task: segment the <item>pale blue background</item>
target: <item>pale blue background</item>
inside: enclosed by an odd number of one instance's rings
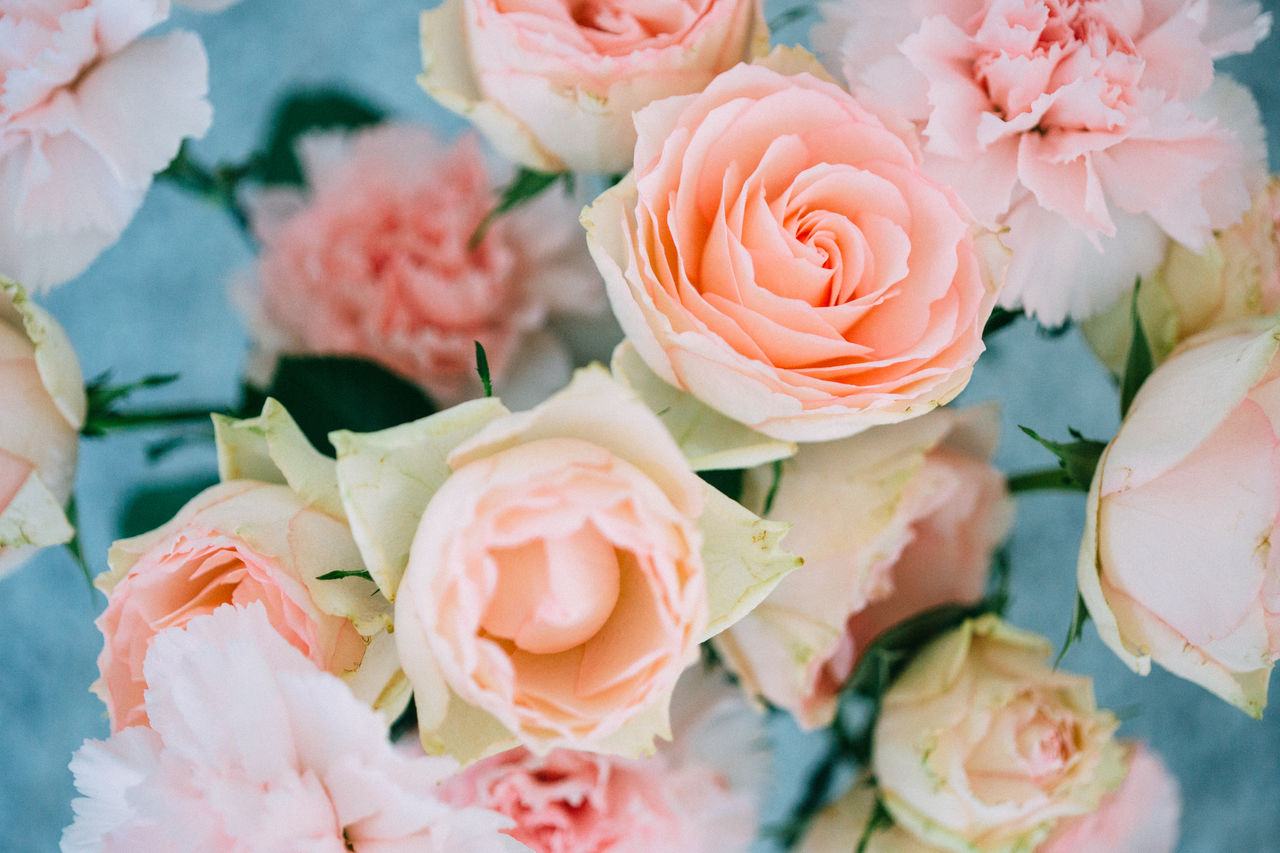
[[[234,396],[245,335],[226,298],[226,281],[251,255],[226,215],[168,187],[156,187],[126,234],[84,276],[51,294],[45,302],[65,324],[89,377],[111,367],[121,379],[159,372],[181,372],[182,380],[148,401],[228,401]],[[70,820],[71,778],[65,764],[82,739],[106,735],[102,705],[88,693],[101,640],[92,622],[102,605],[65,552],[49,550],[0,585],[0,851],[54,850],[59,831]],[[176,21],[201,33],[210,53],[215,126],[195,150],[205,159],[241,157],[255,143],[268,104],[290,85],[339,81],[373,96],[404,117],[426,120],[452,135],[461,124],[434,107],[417,88],[416,14],[429,0],[245,0],[227,13],[206,18],[177,12]],[[1100,702],[1126,712],[1125,734],[1146,739],[1167,760],[1185,790],[1182,851],[1246,853],[1280,850],[1280,712],[1256,722],[1202,690],[1158,671],[1144,680],[1134,676],[1105,649],[1091,627],[1065,666],[1095,675]],[[1007,434],[998,460],[1008,471],[1044,466],[1048,458],[1014,429],[1022,423],[1060,437],[1069,423],[1094,436],[1109,436],[1115,428],[1115,392],[1076,335],[1047,341],[1024,324],[1003,332],[981,362],[964,400],[1003,399]],[[1074,568],[1084,502],[1079,496],[1037,495],[1023,500],[1013,541],[1015,622],[1061,639],[1074,597]],[[85,443],[78,480],[83,542],[94,570],[101,571],[121,507],[140,484],[165,484],[210,470],[211,453],[188,449],[153,467],[142,459],[145,438],[132,436]],[[1280,39],[1272,38],[1256,55],[1230,63],[1231,70],[1254,88],[1274,135],[1280,139]],[[784,757],[779,763],[779,790],[793,784],[812,745],[780,729]],[[803,25],[781,34],[791,42],[802,36]],[[792,4],[770,3],[773,13]]]

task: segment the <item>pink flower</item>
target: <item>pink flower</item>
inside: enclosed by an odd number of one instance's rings
[[[1246,208],[1265,153],[1260,146],[1243,147],[1259,122],[1252,100],[1214,82],[1214,59],[1250,50],[1269,30],[1270,17],[1244,1],[1170,2],[1163,0],[926,0],[863,16],[871,2],[849,0],[826,7],[830,22],[814,38],[832,49],[858,94],[879,109],[913,120],[924,131],[927,169],[956,188],[981,221],[1003,225],[1013,259],[1000,302],[1025,309],[1049,326],[1097,312],[1159,263],[1166,235],[1198,251],[1214,230],[1234,223]]]
[[[1129,744],[1129,771],[1120,787],[1106,796],[1095,812],[1059,822],[1048,840],[1036,848],[1037,853],[1171,853],[1176,848],[1181,807],[1178,785],[1158,757],[1140,744]]]
[[[109,597],[108,606],[97,622],[106,642],[97,662],[102,676],[95,688],[107,706],[114,730],[147,723],[145,659],[159,631],[180,626],[225,604],[261,603],[272,626],[316,666],[340,676],[358,669],[366,655],[366,641],[354,623],[334,607],[335,584],[361,588],[359,594],[369,600],[372,584],[355,579],[321,581],[318,576],[333,571],[361,569],[362,563],[346,524],[308,505],[287,486],[240,480],[211,487],[189,502],[173,521],[156,531],[114,544],[110,555],[111,570],[95,582]]]
[[[1280,552],[1270,546],[1280,531],[1280,475],[1275,462],[1280,438],[1280,330],[1273,317],[1211,330],[1187,341],[1144,382],[1118,432],[1101,457],[1089,497],[1078,568],[1079,588],[1101,637],[1136,673],[1147,674],[1152,661],[1203,687],[1255,717],[1263,713],[1271,671],[1280,654]]]
[[[508,833],[537,853],[648,853],[653,850],[704,853],[745,851],[754,838],[757,820],[755,799],[767,778],[760,750],[764,734],[757,716],[724,688],[714,691],[696,671],[690,671],[678,689],[674,741],[649,758],[625,759],[557,748],[540,757],[521,747],[481,760],[444,784],[441,798],[458,805],[477,805],[496,810],[516,821]]]
[[[793,713],[803,727],[830,725],[836,711],[837,695],[869,644],[884,630],[928,608],[948,603],[975,603],[982,598],[993,551],[1008,532],[1013,513],[1003,477],[989,462],[997,438],[998,418],[993,406],[961,412],[943,408],[904,424],[876,428],[842,441],[802,446],[795,458],[785,461],[769,517],[793,524],[786,542],[805,562],[748,616],[714,642],[746,689]],[[743,499],[748,507],[761,507],[774,482],[773,469],[768,466],[747,473]]]
[[[68,542],[74,532],[64,512],[73,487],[79,438],[87,406],[79,364],[64,331],[44,310],[29,300],[21,287],[0,277],[0,577],[14,569],[39,547]]]
[[[591,313],[604,307],[598,276],[591,268],[569,201],[553,190],[535,202],[497,219],[474,249],[469,243],[479,223],[497,204],[490,174],[474,140],[467,137],[444,150],[430,129],[389,124],[350,135],[328,134],[306,138],[300,148],[310,192],[304,196],[290,190],[271,190],[257,197],[251,219],[264,248],[255,273],[260,294],[249,309],[260,350],[269,359],[278,353],[335,353],[375,360],[427,389],[440,403],[452,403],[478,392],[474,341],[484,345],[495,380],[506,380],[525,362],[541,357],[540,367],[567,381],[568,361],[557,343],[541,330],[550,313]]]
[[[152,39],[138,40],[139,35],[168,18],[169,0],[43,0],[9,5],[0,17],[0,125],[0,272],[41,290],[80,274],[99,253],[115,242],[140,205],[154,174],[167,167],[185,137],[202,136],[212,121],[207,99],[207,60],[199,38],[188,32],[172,32]]]
[[[808,72],[823,73],[809,57],[778,50],[760,65],[740,65],[721,75],[703,93],[658,101],[636,114],[639,136],[632,175],[596,200],[582,217],[618,321],[645,362],[658,375],[732,418],[776,438],[805,441],[829,440],[924,413],[960,393],[982,348],[981,330],[994,302],[995,284],[979,256],[968,215],[950,191],[921,173],[912,138],[892,131],[837,86]]]
[[[622,172],[629,167],[636,137],[631,114],[656,99],[701,91],[717,73],[767,50],[768,34],[759,0],[594,0],[448,0],[422,16],[424,74],[419,78],[424,89],[444,106],[467,117],[499,151],[512,160],[542,171]]]
[[[160,634],[146,655],[147,709],[153,727],[128,727],[105,741],[86,741],[70,762],[81,797],[73,802],[75,820],[62,834],[63,851],[243,851],[249,853],[355,850],[359,853],[513,853],[523,848],[501,832],[509,823],[492,811],[448,805],[438,798],[436,785],[456,766],[449,759],[404,757],[390,747],[384,724],[337,679],[321,671],[277,634],[260,602],[245,608],[222,607]]]

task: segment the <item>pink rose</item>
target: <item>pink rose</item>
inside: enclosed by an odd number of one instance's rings
[[[424,72],[419,81],[425,90],[444,106],[467,117],[504,156],[529,167],[545,171],[623,172],[629,167],[636,136],[631,114],[656,99],[701,91],[717,73],[767,50],[768,38],[760,0],[611,0],[586,4],[564,0],[448,0],[422,16]]]
[[[555,191],[496,220],[476,247],[469,246],[474,231],[497,203],[491,177],[473,138],[465,138],[446,150],[430,130],[406,125],[387,125],[353,134],[328,134],[304,138],[300,151],[311,192],[275,189],[260,194],[253,205],[252,223],[264,246],[256,271],[258,294],[246,300],[261,357],[269,363],[277,353],[333,353],[373,359],[420,385],[445,405],[480,393],[475,370],[475,340],[484,345],[494,378],[501,387],[524,365],[524,378],[543,370],[554,377],[553,388],[568,380],[569,365],[562,347],[542,326],[556,312],[591,313],[603,310],[604,297],[573,218],[573,203]],[[270,364],[252,372],[269,374]]]
[[[679,851],[683,853],[743,853],[753,841],[757,823],[756,798],[768,777],[759,759],[764,733],[756,714],[724,689],[713,690],[699,681],[703,675],[692,669],[676,693],[687,707],[689,693],[704,693],[695,714],[678,714],[673,723],[674,741],[649,757],[626,759],[560,748],[539,756],[522,747],[504,752],[470,766],[442,786],[442,799],[455,804],[487,807],[514,819],[516,826],[506,831],[536,853],[648,853],[652,851]]]
[[[1268,318],[1214,330],[1188,340],[1144,382],[1117,434],[1102,456],[1092,482],[1079,564],[1079,588],[1103,640],[1134,670],[1145,675],[1153,660],[1180,677],[1193,681],[1254,716],[1262,716],[1271,669],[1280,655],[1280,567],[1270,546],[1280,517],[1280,478],[1273,461],[1280,434],[1280,329]]]
[[[990,615],[973,620],[929,643],[911,662],[883,696],[873,733],[871,771],[877,780],[880,800],[901,827],[925,843],[951,851],[1032,849],[1062,820],[1094,811],[1125,777],[1125,749],[1112,738],[1118,723],[1113,715],[1097,708],[1089,678],[1052,668],[1048,659],[1052,648],[1044,637],[1019,630]]]
[[[64,331],[44,310],[30,301],[21,287],[0,277],[0,577],[14,569],[38,547],[69,542],[74,532],[64,512],[73,485],[81,426],[87,409],[80,367]]]
[[[842,441],[803,446],[795,457],[784,462],[769,518],[792,523],[787,546],[805,560],[759,607],[715,641],[717,648],[746,689],[793,713],[804,728],[814,728],[832,723],[839,692],[867,647],[880,632],[926,609],[948,603],[975,603],[982,598],[993,551],[1007,534],[1013,515],[1003,477],[990,463],[998,432],[998,416],[993,406],[961,412],[943,408],[904,424],[876,428]],[[747,472],[743,500],[748,507],[760,509],[775,480],[771,466]]]
[[[523,848],[501,832],[510,822],[490,810],[449,805],[438,797],[438,785],[457,766],[446,759],[402,756],[388,743],[384,722],[356,699],[342,682],[322,671],[277,634],[262,601],[243,608],[224,606],[162,631],[146,653],[147,708],[153,727],[125,727],[104,741],[87,740],[70,762],[81,797],[72,803],[76,820],[63,832],[61,849],[70,853],[225,851],[276,853],[283,851],[354,851],[364,853],[515,853]]]
[[[1265,159],[1265,149],[1253,143],[1259,121],[1253,99],[1232,85],[1214,86],[1214,59],[1250,50],[1268,32],[1271,17],[1243,0],[1196,3],[1155,0],[933,0],[887,7],[871,0],[848,0],[827,6],[828,23],[815,34],[815,41],[831,50],[856,92],[877,110],[908,118],[924,131],[926,169],[953,186],[982,222],[999,224],[1013,256],[1000,304],[1023,308],[1050,327],[1100,310],[1160,262],[1166,235],[1198,250],[1216,229],[1232,224],[1247,207],[1251,185]]]
[[[1124,781],[1117,789],[1106,796],[1097,810],[1089,814],[1063,820],[1056,825],[1050,838],[1037,848],[1037,853],[1172,853],[1178,841],[1181,806],[1178,785],[1158,757],[1137,742],[1129,746],[1128,771]]]
[[[149,685],[143,664],[154,639],[165,628],[178,627],[225,604],[244,605],[259,601],[273,628],[320,669],[354,677],[365,661],[368,642],[344,608],[341,596],[369,608],[373,585],[360,579],[320,580],[319,576],[335,571],[362,569],[362,561],[345,523],[311,505],[287,486],[236,479],[207,489],[187,504],[171,522],[153,532],[115,543],[110,554],[111,571],[97,578],[96,585],[109,595],[108,607],[96,621],[106,640],[98,661],[101,679],[94,687],[107,706],[114,731],[149,722],[143,695]],[[381,628],[375,614],[359,621],[369,635]],[[371,668],[383,669],[385,658],[374,654]],[[385,681],[369,685],[376,700]]]
[[[541,754],[556,746],[630,755],[651,750],[655,736],[669,737],[668,708],[678,675],[696,659],[698,643],[733,623],[755,605],[798,560],[776,548],[785,526],[762,521],[699,480],[658,417],[599,366],[579,371],[570,385],[527,413],[510,414],[496,398],[471,401],[411,424],[367,435],[333,433],[343,502],[372,575],[395,604],[395,637],[402,664],[413,685],[423,747],[469,761],[520,743]]]
[[[140,205],[154,174],[169,165],[184,137],[202,136],[212,121],[207,99],[207,58],[196,35],[180,31],[138,41],[139,35],[168,18],[169,0],[40,0],[0,14],[0,119],[0,272],[41,290],[79,275],[98,254],[115,242]]]
[[[640,355],[654,372],[728,416],[773,437],[803,441],[829,440],[924,413],[960,393],[982,348],[981,333],[994,301],[994,284],[977,252],[970,220],[953,194],[921,173],[911,138],[899,137],[837,86],[803,70],[783,74],[771,67],[819,70],[809,57],[777,50],[762,66],[741,65],[721,75],[701,94],[658,101],[636,114],[639,137],[633,173],[582,213],[593,256],[602,271],[613,310]]]

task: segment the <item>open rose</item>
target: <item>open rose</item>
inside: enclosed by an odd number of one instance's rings
[[[884,695],[873,735],[872,766],[882,801],[897,823],[924,842],[959,853],[973,850],[1002,851],[1025,850],[1044,839],[1058,820],[1093,811],[1125,777],[1124,748],[1113,739],[1116,717],[1096,708],[1090,679],[1051,668],[1048,659],[1052,647],[1042,637],[1012,628],[992,615],[969,621],[926,646]]]
[[[1199,254],[1174,242],[1157,272],[1143,280],[1137,296],[1138,311],[1155,363],[1163,362],[1181,341],[1212,328],[1250,317],[1272,315],[1280,310],[1280,177],[1273,177],[1262,192],[1256,195],[1252,207],[1237,224],[1217,233]],[[1117,376],[1122,373],[1132,338],[1132,296],[1125,295],[1108,309],[1081,325],[1087,341],[1106,366]]]
[[[768,777],[762,747],[766,737],[759,717],[724,685],[717,690],[698,668],[688,670],[677,689],[673,720],[673,741],[651,756],[629,759],[559,748],[539,757],[522,747],[479,761],[442,785],[442,799],[460,805],[484,806],[513,818],[517,825],[507,832],[537,853],[648,853],[653,850],[686,853],[742,853],[753,843],[757,822],[756,801]]]
[[[272,853],[279,851],[353,851],[357,853],[511,853],[525,849],[500,831],[510,822],[488,809],[448,805],[439,798],[438,785],[455,767],[448,759],[404,756],[389,744],[384,723],[337,679],[322,671],[279,634],[262,601],[241,607],[221,606],[161,631],[146,653],[147,709],[154,726],[124,728],[104,741],[86,741],[70,762],[81,797],[73,802],[75,820],[63,833],[61,848],[66,853],[229,851]]]
[[[923,131],[926,169],[958,190],[980,221],[1003,226],[1002,240],[1014,252],[1000,304],[1025,309],[1050,327],[1100,311],[1159,263],[1168,236],[1198,251],[1214,230],[1232,224],[1246,208],[1265,159],[1256,104],[1243,88],[1214,77],[1214,59],[1250,50],[1269,31],[1270,17],[1245,0],[1170,3],[1163,0],[943,0],[890,4],[875,0],[846,0],[825,5],[827,21],[814,40],[833,54],[856,93],[878,111],[908,118]]]
[[[394,717],[409,697],[389,635],[389,606],[369,581],[353,577],[321,578],[327,574],[360,572],[364,566],[338,503],[332,463],[313,450],[281,407],[271,401],[261,419],[219,422],[220,466],[226,480],[194,497],[171,522],[152,532],[114,543],[109,556],[110,570],[94,582],[108,595],[108,606],[97,621],[106,641],[98,660],[101,678],[94,688],[106,704],[114,730],[147,723],[145,667],[147,652],[158,633],[228,604],[262,603],[271,626],[318,667],[345,678],[360,697]],[[281,459],[282,470],[269,461],[273,453]]]
[[[677,677],[696,658],[697,644],[747,613],[798,561],[776,548],[785,526],[762,521],[700,481],[661,422],[639,399],[598,367],[579,371],[570,385],[527,413],[511,414],[495,398],[473,401],[410,424],[367,435],[333,433],[343,499],[371,573],[395,604],[395,637],[405,672],[413,683],[423,747],[469,760],[522,742],[537,754],[558,746],[632,755],[651,749],[654,736],[668,737],[667,709]]]
[[[981,332],[994,302],[994,284],[978,253],[967,213],[949,190],[922,175],[910,139],[896,135],[836,85],[803,70],[822,73],[809,56],[776,51],[764,65],[739,66],[721,75],[701,94],[662,100],[637,113],[638,140],[632,175],[597,199],[582,215],[590,245],[620,324],[649,368],[723,413],[768,435],[791,440],[829,440],[924,413],[960,393],[982,348]]]
[[[751,614],[716,639],[716,647],[746,689],[793,713],[804,728],[827,726],[835,716],[838,694],[868,645],[880,632],[926,609],[948,603],[975,603],[982,598],[993,551],[1007,533],[1013,514],[1003,476],[989,464],[998,432],[998,414],[992,406],[961,412],[946,407],[901,425],[878,427],[843,441],[803,446],[795,457],[784,462],[768,516],[793,523],[787,543],[806,563],[786,578]],[[747,507],[761,509],[774,485],[774,470],[768,466],[746,472],[743,500]]]
[[[582,3],[565,0],[447,0],[421,17],[424,69],[420,82],[424,89],[444,106],[467,117],[499,151],[512,160],[542,171],[622,172],[628,169],[636,137],[631,115],[655,99],[701,91],[716,74],[767,49],[768,37],[760,0],[605,0]]]
[[[18,284],[0,278],[0,577],[14,569],[38,547],[69,542],[74,532],[63,510],[72,492],[79,437],[87,406],[80,367],[67,335],[48,313],[32,302]]]
[[[497,387],[561,386],[568,380],[569,360],[561,345],[542,328],[552,313],[602,313],[606,307],[600,280],[590,261],[569,200],[556,191],[497,219],[474,247],[471,237],[497,202],[492,179],[474,137],[466,137],[446,148],[429,128],[392,124],[352,133],[327,133],[303,137],[299,151],[309,191],[274,188],[254,196],[250,221],[264,248],[255,269],[256,292],[244,300],[257,341],[259,362],[250,373],[268,375],[277,353],[323,353],[356,356],[375,361],[416,383],[445,406],[480,393],[475,368],[475,341],[484,346]]]
[[[1143,383],[1117,434],[1103,454],[1092,482],[1078,572],[1080,591],[1102,639],[1135,671],[1146,674],[1152,660],[1258,717],[1263,712],[1271,670],[1280,655],[1280,567],[1273,547],[1280,515],[1280,477],[1273,461],[1280,434],[1280,329],[1272,320],[1256,320],[1211,331],[1187,341]]]
[[[98,254],[115,242],[140,205],[154,175],[168,166],[185,137],[202,136],[212,121],[207,99],[207,58],[199,39],[192,33],[177,31],[141,41],[138,36],[169,17],[169,0],[42,0],[5,5],[0,21],[0,147],[0,271],[38,289],[62,283],[83,271]]]

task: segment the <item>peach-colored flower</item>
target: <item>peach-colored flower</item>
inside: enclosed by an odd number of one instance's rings
[[[1093,811],[1125,778],[1124,750],[1112,737],[1118,723],[1112,714],[1097,709],[1090,679],[1050,667],[1051,646],[1044,638],[1014,628],[989,615],[965,623],[922,649],[884,696],[873,734],[871,770],[879,787],[879,797],[896,822],[923,842],[959,853],[972,850],[1009,851],[1029,849],[1044,839],[1059,820]]]
[[[1153,660],[1180,677],[1193,681],[1256,717],[1262,715],[1271,671],[1280,654],[1280,551],[1271,547],[1280,514],[1280,479],[1275,456],[1280,436],[1280,329],[1271,318],[1215,329],[1187,341],[1144,382],[1118,432],[1101,457],[1090,493],[1078,569],[1080,590],[1102,639],[1134,670],[1145,675]]]
[[[767,49],[768,37],[760,0],[589,0],[448,0],[422,16],[423,88],[444,106],[467,117],[496,148],[511,159],[542,171],[623,172],[629,167],[636,137],[631,114],[655,99],[701,91],[716,74]]]
[[[21,287],[0,277],[0,576],[13,570],[38,547],[69,541],[74,533],[63,511],[73,486],[79,437],[87,406],[79,364],[63,329],[42,309],[30,301]]]
[[[810,56],[778,50],[760,65],[741,65],[721,75],[701,94],[657,101],[635,115],[639,134],[632,175],[596,200],[583,214],[588,240],[621,326],[651,370],[730,417],[774,437],[803,441],[834,439],[924,413],[960,393],[982,348],[981,332],[995,299],[995,285],[978,252],[970,220],[952,192],[921,173],[911,137],[895,134],[822,74]]]
[[[101,677],[95,688],[106,704],[114,730],[148,723],[143,692],[148,688],[144,664],[148,650],[159,631],[184,624],[225,604],[262,603],[273,627],[314,664],[339,676],[355,672],[363,663],[368,643],[354,622],[334,607],[332,595],[340,591],[368,599],[374,585],[360,579],[318,580],[319,576],[334,571],[362,569],[362,561],[345,523],[312,506],[285,485],[238,479],[211,487],[190,501],[170,523],[150,533],[116,543],[111,550],[111,571],[99,577],[96,583],[110,598],[97,623],[106,640],[98,661]]]
[[[889,6],[869,0],[846,0],[826,5],[828,22],[814,37],[833,52],[856,93],[878,109],[909,119],[924,131],[926,169],[953,186],[982,222],[999,223],[1014,255],[1000,303],[1023,308],[1049,326],[1097,312],[1159,263],[1166,235],[1198,251],[1216,229],[1232,224],[1247,207],[1264,158],[1257,109],[1248,93],[1230,83],[1215,85],[1213,60],[1249,50],[1269,31],[1270,17],[1245,0],[1172,3],[1155,0],[934,0]]]
[[[1008,532],[1013,512],[1002,475],[989,464],[998,432],[998,414],[992,406],[961,412],[946,407],[901,425],[879,427],[842,441],[803,446],[784,466],[769,518],[793,523],[786,542],[806,563],[786,578],[753,612],[714,641],[729,667],[738,674],[744,688],[793,713],[804,728],[830,725],[836,710],[838,693],[868,645],[880,632],[926,609],[948,603],[975,603],[982,598],[993,551]],[[747,471],[743,499],[748,508],[761,508],[774,482],[771,466]]]
[[[475,340],[484,345],[495,380],[501,384],[526,360],[542,355],[541,368],[556,376],[555,388],[568,379],[568,359],[542,326],[554,312],[591,313],[604,309],[604,296],[574,221],[571,202],[555,191],[496,220],[476,247],[469,245],[476,228],[497,202],[490,174],[473,138],[465,138],[446,149],[429,129],[406,125],[386,125],[352,134],[332,133],[304,138],[300,151],[310,192],[274,189],[256,197],[251,220],[264,248],[256,269],[258,295],[246,301],[261,353],[268,363],[276,353],[328,353],[359,356],[380,363],[424,387],[441,403],[450,404],[480,391],[475,371]]]
[[[277,634],[261,602],[244,608],[224,606],[160,633],[146,655],[147,707],[153,726],[121,729],[105,741],[86,741],[70,762],[81,797],[73,802],[75,821],[64,831],[61,850],[78,853],[143,850],[153,853],[218,850],[263,853],[306,851],[373,853],[514,853],[524,848],[501,832],[510,822],[490,810],[445,804],[438,796],[438,784],[457,766],[446,759],[400,755],[388,742],[384,724],[337,679],[319,669]]]
[[[760,760],[764,732],[757,715],[731,694],[707,688],[697,670],[689,670],[676,694],[678,702],[692,692],[708,693],[696,715],[673,719],[674,741],[651,756],[631,760],[559,748],[540,757],[522,747],[479,761],[445,783],[440,796],[449,803],[489,807],[513,819],[516,826],[506,831],[537,853],[643,853],[654,851],[701,853],[745,851],[754,839],[757,822],[756,800],[767,777]]]
[[[1037,853],[1172,853],[1178,842],[1181,805],[1178,785],[1158,757],[1140,743],[1129,743],[1128,770],[1123,783],[1104,798],[1099,808],[1092,813],[1059,821],[1050,838],[1037,848]]]
[[[1153,275],[1143,280],[1137,297],[1138,309],[1148,343],[1156,363],[1163,362],[1180,342],[1213,327],[1256,316],[1273,315],[1280,309],[1280,178],[1273,177],[1238,224],[1217,233],[1200,254],[1172,243],[1163,262]],[[1125,295],[1108,309],[1081,325],[1089,345],[1115,375],[1122,373],[1132,338],[1132,296]]]
[[[6,6],[0,21],[0,157],[0,271],[40,290],[78,276],[101,251],[115,242],[140,205],[154,175],[169,164],[184,137],[202,136],[212,121],[207,99],[207,58],[197,36],[179,31],[140,41],[139,35],[168,18],[169,0],[42,0]]]
[[[655,736],[669,737],[668,708],[677,677],[696,658],[698,643],[730,625],[758,603],[799,560],[776,548],[786,525],[763,521],[700,481],[657,416],[599,366],[579,371],[569,386],[528,412],[510,414],[496,398],[471,401],[411,424],[365,435],[334,433],[342,498],[370,572],[395,604],[395,638],[405,672],[414,685],[422,745],[469,761],[520,743],[540,754],[556,746],[632,755],[651,750]]]

